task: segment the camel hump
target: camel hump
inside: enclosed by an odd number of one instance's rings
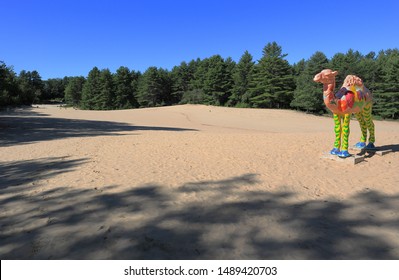
[[[348,88],[352,86],[362,87],[363,85],[363,83],[362,79],[355,75],[347,75],[344,81],[343,86]]]
[[[368,88],[365,86],[361,78],[355,75],[347,75],[343,83],[342,88],[346,88],[346,89],[355,93],[355,101],[361,100],[365,100],[368,101],[372,100],[372,95]]]

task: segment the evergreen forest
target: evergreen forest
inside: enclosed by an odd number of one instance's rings
[[[327,113],[322,98],[322,86],[313,82],[313,76],[325,68],[338,70],[337,87],[341,85],[346,75],[355,74],[363,79],[366,86],[372,91],[374,98],[373,114],[384,119],[399,119],[399,52],[398,48],[371,52],[365,55],[351,49],[344,53],[337,53],[329,60],[323,52],[318,51],[307,60],[303,59],[292,65],[286,59],[287,54],[283,54],[282,47],[275,42],[270,42],[263,49],[262,56],[257,62],[248,51],[244,52],[238,62],[229,57],[225,58],[216,55],[203,59],[194,59],[188,62],[182,62],[170,70],[154,67],[150,67],[143,73],[122,66],[113,73],[108,69],[99,69],[95,67],[85,76],[58,78],[43,80],[37,70],[29,71],[23,70],[18,74],[14,72],[13,67],[0,60],[0,108],[41,103],[62,102],[70,106],[87,110],[111,110],[150,107],[184,104],[202,104],[233,107],[291,109],[320,114]]]

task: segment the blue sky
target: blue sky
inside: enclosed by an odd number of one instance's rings
[[[276,41],[288,55],[287,59],[292,64],[303,58],[307,59],[317,51],[323,51],[330,59],[336,52],[345,52],[351,48],[365,54],[372,51],[399,47],[399,0],[361,1],[342,1],[324,0],[312,1],[210,0],[171,0],[167,1],[143,0],[98,0],[94,1],[74,0],[14,0],[0,0],[0,60],[13,67],[17,73],[22,70],[37,70],[43,79],[81,75],[86,76],[93,67],[108,68],[113,72],[120,66],[127,66],[132,70],[145,71],[150,65],[170,69],[184,61],[199,58],[203,59],[219,53],[223,58],[232,57],[236,62],[247,49],[257,60],[261,58],[263,47],[269,42]]]

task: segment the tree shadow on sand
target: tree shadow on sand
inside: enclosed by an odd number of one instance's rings
[[[9,188],[16,188],[20,186],[25,189],[27,185],[34,184],[35,181],[42,180],[64,173],[72,171],[78,166],[89,159],[69,159],[69,157],[52,157],[50,158],[46,158],[31,160],[25,160],[13,162],[0,162],[0,194],[7,194]]]
[[[19,106],[21,107],[16,107],[0,108],[0,118],[4,116],[18,116],[22,117],[37,116],[48,116],[48,114],[40,113],[34,110],[35,109],[31,106]]]
[[[197,131],[193,129],[172,127],[138,126],[124,123],[107,121],[99,121],[57,118],[47,117],[44,115],[32,115],[29,111],[23,112],[19,111],[19,113],[3,115],[0,116],[0,146],[8,146],[22,144],[27,144],[40,141],[44,141],[75,137],[88,137],[109,135],[122,135],[123,132],[128,133],[136,131],[172,131],[176,132],[189,131]]]
[[[133,187],[122,190],[115,186],[100,188],[75,189],[69,186],[57,186],[45,191],[40,190],[40,186],[31,186],[29,192],[21,188],[6,188],[0,197],[1,211],[0,253],[1,259],[399,259],[399,195],[388,195],[375,191],[366,190],[344,201],[330,200],[317,200],[297,201],[295,193],[282,191],[263,191],[255,186],[258,182],[256,174],[245,174],[240,176],[218,181],[206,181],[189,183],[173,188],[153,184]],[[13,184],[22,183],[9,180]]]
[[[399,152],[399,144],[390,144],[388,145],[378,146],[375,151],[371,150],[362,150],[357,153],[357,155],[364,156],[366,157],[364,158],[369,158],[374,157],[377,153],[377,151],[380,151],[391,150],[393,154]]]

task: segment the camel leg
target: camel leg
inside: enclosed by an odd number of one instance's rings
[[[368,140],[369,144],[365,147],[368,148],[375,148],[374,144],[375,142],[375,127],[373,122],[371,113],[372,111],[372,103],[370,103],[366,105],[363,110],[363,116],[366,122],[369,133],[369,138]]]
[[[330,152],[331,154],[336,155],[340,152],[341,140],[341,116],[337,114],[333,114],[334,121],[335,127],[334,125],[335,137],[334,147]]]
[[[343,118],[342,130],[341,135],[342,140],[341,151],[338,155],[338,156],[343,158],[351,156],[350,155],[348,151],[348,143],[350,131],[350,120],[351,114],[345,114]]]
[[[364,148],[366,146],[367,134],[367,129],[368,127],[365,119],[362,112],[360,112],[355,114],[356,118],[358,121],[361,129],[362,135],[359,142],[354,146],[361,149]]]

